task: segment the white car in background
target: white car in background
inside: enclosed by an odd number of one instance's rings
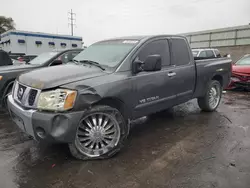
[[[209,48],[207,49],[192,49],[192,52],[195,59],[204,59],[217,58],[221,57],[221,55],[218,49]]]

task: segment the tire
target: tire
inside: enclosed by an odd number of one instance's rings
[[[220,103],[222,94],[222,87],[219,81],[215,80],[211,80],[208,84],[206,91],[205,96],[198,98],[198,104],[201,109],[206,112],[211,112],[215,111],[218,107]],[[214,104],[213,106],[210,101],[211,97],[211,94],[212,96],[214,91],[213,88],[215,89],[218,95],[218,98]]]
[[[99,106],[94,106],[85,112],[84,115],[80,121],[76,131],[75,139],[73,143],[69,143],[69,148],[72,155],[76,158],[81,160],[104,159],[110,158],[120,151],[122,147],[123,147],[129,133],[129,125],[120,112],[116,109],[109,106],[101,105],[97,105]],[[105,142],[103,141],[96,143],[96,140],[88,146],[87,143],[93,138],[95,133],[100,136],[95,137],[95,139],[98,139],[104,134],[90,128],[89,123],[91,123],[92,127],[98,127],[99,129],[106,128],[107,130],[105,133],[114,131],[114,139],[111,139],[112,145],[107,143],[107,138]],[[86,139],[81,144],[80,139]],[[107,128],[112,124],[115,124],[111,128]],[[97,132],[93,133],[88,132],[90,130]],[[93,144],[94,149],[91,149],[92,144]],[[87,141],[86,137],[91,138]],[[98,148],[104,148],[103,150]],[[108,120],[108,123],[105,122]],[[95,120],[94,122],[93,116]],[[92,136],[88,135],[92,134]],[[98,152],[98,150],[102,150]],[[106,147],[105,143],[107,144]],[[119,137],[118,135],[119,132]]]

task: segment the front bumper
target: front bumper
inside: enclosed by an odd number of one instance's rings
[[[15,124],[24,132],[30,135],[36,140],[40,142],[57,142],[70,143],[74,140],[78,124],[82,117],[84,112],[82,111],[78,112],[60,113],[56,113],[40,112],[36,110],[30,109],[25,109],[20,106],[16,103],[11,94],[8,97],[8,106],[11,117]]]

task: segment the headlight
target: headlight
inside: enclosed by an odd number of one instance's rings
[[[41,92],[41,93],[38,100],[37,108],[42,110],[57,111],[65,111],[73,108],[74,104],[77,94],[77,92],[72,90],[64,89],[56,89],[56,90]]]

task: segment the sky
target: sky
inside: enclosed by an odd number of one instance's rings
[[[68,1],[56,0],[0,0],[0,15],[14,18],[16,29],[21,30],[37,32],[44,32],[58,34],[64,34],[71,35],[68,18],[69,16],[68,12],[72,9],[76,16],[76,26],[74,29],[74,36],[82,36],[84,44],[89,45],[97,41],[109,38],[122,36],[139,35],[164,34],[174,34],[211,29],[242,25],[246,25],[250,23],[250,0],[72,0]]]

